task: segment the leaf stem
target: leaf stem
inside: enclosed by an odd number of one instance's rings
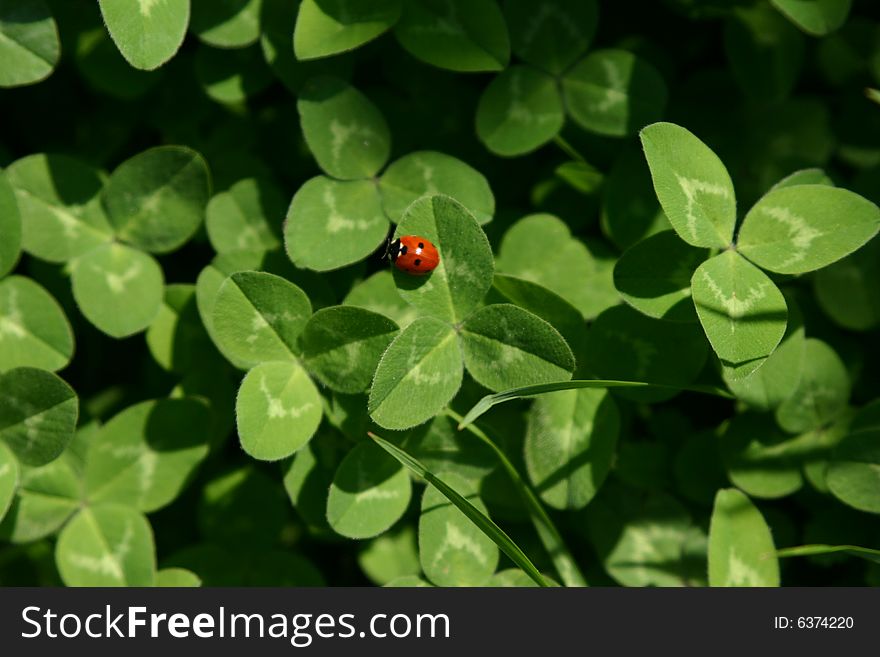
[[[581,155],[579,151],[559,134],[558,134],[553,138],[553,142],[567,155],[578,162],[586,163],[586,159]]]
[[[516,468],[497,444],[485,433],[472,423],[464,427],[483,442],[495,453],[520,495],[541,541],[548,553],[563,584],[569,587],[582,587],[588,585],[576,562],[555,525],[535,493],[520,475]],[[446,414],[458,422],[462,422],[462,416],[447,408]]]

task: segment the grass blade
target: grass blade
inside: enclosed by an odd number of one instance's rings
[[[547,588],[548,584],[531,561],[506,533],[489,518],[448,485],[425,468],[425,466],[406,452],[393,444],[371,432],[367,432],[369,436],[381,447],[403,465],[435,487],[498,546],[518,566],[540,586]]]
[[[790,557],[820,555],[838,553],[842,553],[862,558],[876,563],[880,563],[880,550],[850,545],[841,545],[811,544],[781,549],[777,550],[777,557]]]
[[[519,493],[539,537],[551,559],[563,585],[569,587],[583,587],[588,585],[576,562],[555,525],[537,495],[519,473],[503,451],[490,437],[475,425],[471,424],[464,427],[490,448],[496,455]],[[447,410],[447,414],[460,423],[463,418],[455,412]]]
[[[495,405],[512,400],[558,391],[585,388],[614,388],[618,387],[671,389],[708,394],[726,398],[734,399],[730,393],[718,387],[706,385],[684,386],[676,386],[652,383],[629,381],[603,380],[570,380],[544,384],[534,385],[516,388],[485,396],[466,414],[459,424],[459,429],[465,428]]]

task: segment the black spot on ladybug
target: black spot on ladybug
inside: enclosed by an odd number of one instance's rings
[[[418,248],[420,249],[424,249],[424,244],[423,242],[419,242],[418,244]]]
[[[415,259],[414,262],[415,267],[419,267],[421,263],[421,260],[419,259]]]
[[[406,255],[408,249],[409,248],[405,245],[401,247],[399,255]]]

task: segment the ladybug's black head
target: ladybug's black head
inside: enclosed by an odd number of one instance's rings
[[[388,253],[390,258],[393,263],[397,258],[400,252],[400,246],[401,242],[399,238],[390,243]]]

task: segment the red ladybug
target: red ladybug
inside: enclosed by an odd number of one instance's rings
[[[426,275],[435,269],[439,263],[440,258],[436,247],[424,237],[412,235],[399,237],[389,245],[389,256],[397,269],[412,275]]]

